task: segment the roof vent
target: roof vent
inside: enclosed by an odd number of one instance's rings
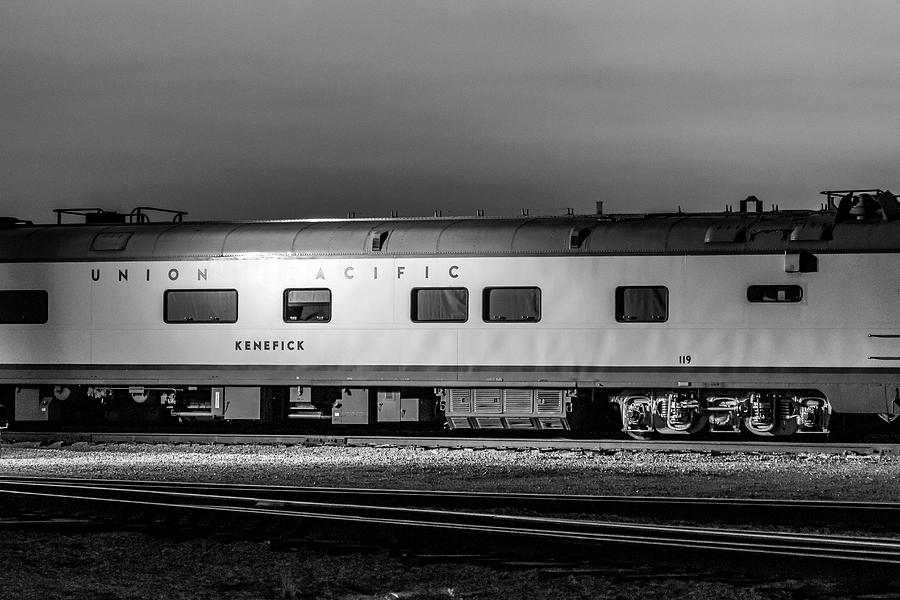
[[[371,236],[371,252],[381,252],[385,245],[390,232],[388,231],[374,231]]]
[[[592,231],[587,228],[572,228],[570,232],[569,243],[569,249],[580,249]]]
[[[739,223],[719,223],[708,226],[704,239],[705,243],[740,243],[745,241],[745,235],[746,225]]]
[[[796,225],[792,230],[789,239],[791,241],[821,241],[831,239],[832,224],[823,222],[803,222]]]
[[[92,241],[90,248],[93,251],[120,251],[125,249],[129,240],[134,232],[128,232],[116,231],[114,232],[102,232],[97,234]]]

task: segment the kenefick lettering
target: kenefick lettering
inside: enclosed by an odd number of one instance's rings
[[[234,350],[242,352],[250,351],[267,352],[283,352],[304,351],[304,340],[234,340]]]

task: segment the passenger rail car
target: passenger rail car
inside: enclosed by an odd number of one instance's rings
[[[85,223],[38,226],[7,218],[0,229],[0,385],[12,423],[49,420],[254,420],[279,424],[311,419],[338,424],[417,421],[443,423],[450,428],[567,429],[581,423],[591,428],[592,408],[617,407],[622,429],[633,436],[752,433],[767,436],[828,432],[831,413],[876,413],[891,421],[900,411],[900,224],[896,196],[885,191],[834,192],[819,211],[767,211],[752,197],[725,213],[619,215],[357,219],[228,223],[148,222],[140,209],[130,216],[85,210]]]

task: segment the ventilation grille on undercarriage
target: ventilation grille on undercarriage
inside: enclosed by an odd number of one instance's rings
[[[533,430],[544,429],[569,429],[568,412],[571,408],[571,402],[563,390],[526,388],[452,388],[447,391],[446,417],[448,427],[452,429],[478,428],[493,429]]]

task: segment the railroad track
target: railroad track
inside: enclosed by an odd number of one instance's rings
[[[442,435],[347,435],[180,433],[78,432],[7,432],[2,435],[5,442],[74,443],[142,443],[239,445],[244,444],[281,445],[385,446],[443,448],[566,450],[603,452],[622,451],[694,452],[723,453],[754,452],[800,454],[900,454],[900,440],[895,436],[887,440],[852,443],[804,440],[800,441],[720,440],[664,440],[642,441],[627,439],[594,439],[499,437],[453,437]]]
[[[688,520],[700,518],[707,522],[746,524],[754,523],[844,527],[863,527],[868,530],[900,531],[900,503],[829,500],[811,500],[592,495],[377,489],[239,484],[207,482],[185,482],[107,479],[22,477],[0,476],[0,491],[7,484],[26,484],[31,483],[63,486],[108,487],[120,490],[150,491],[231,497],[252,497],[262,501],[362,505],[381,507],[430,508],[475,510],[515,510],[546,514],[612,515],[673,520]]]
[[[257,533],[276,531],[282,536],[324,532],[389,543],[446,548],[490,550],[496,552],[570,559],[609,560],[656,559],[721,564],[740,569],[764,567],[791,571],[828,568],[873,569],[886,574],[900,567],[900,539],[817,534],[649,523],[626,523],[619,521],[450,510],[449,506],[472,507],[472,503],[491,504],[495,509],[526,508],[553,513],[582,512],[586,505],[619,507],[633,499],[583,496],[572,498],[531,494],[498,494],[430,493],[390,490],[354,490],[130,481],[21,478],[0,477],[0,501],[34,507],[37,503],[82,515],[85,510],[94,510],[113,518],[139,514],[168,530],[186,523],[236,523]],[[728,500],[723,503],[700,499],[637,498],[636,503],[663,513],[675,506],[706,503],[709,513],[722,504],[735,514],[734,507],[757,505],[757,500]],[[863,503],[840,503],[839,511],[856,510],[872,515],[897,517],[898,505],[867,505]],[[827,503],[791,502],[799,509],[828,511]],[[768,510],[779,501],[759,501],[770,503]],[[438,508],[423,508],[426,502]]]

